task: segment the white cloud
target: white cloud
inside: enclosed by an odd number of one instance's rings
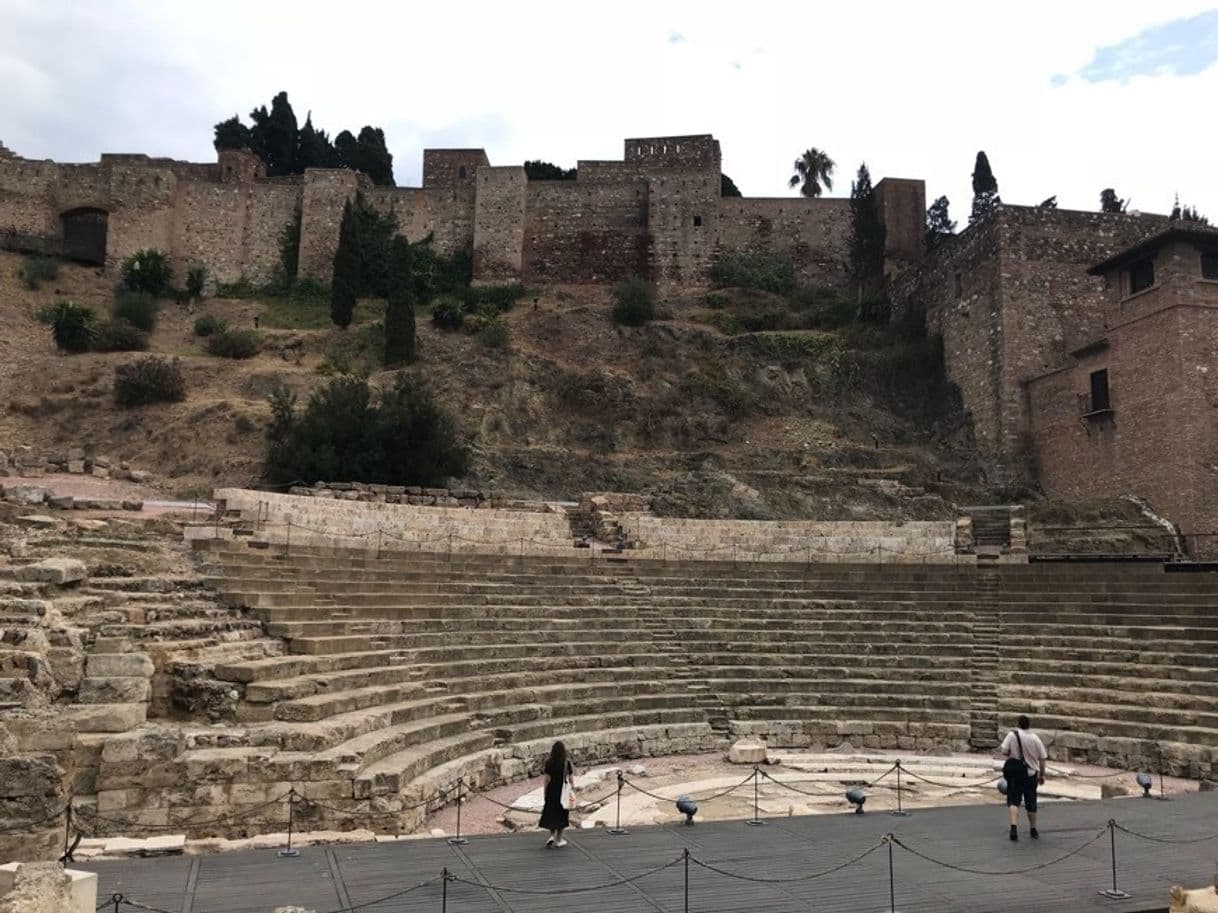
[[[866,9],[756,2],[719,14],[698,3],[622,0],[609,16],[591,4],[539,2],[527,6],[475,1],[456,8],[383,3],[240,2],[215,0],[209,4],[0,0],[0,78],[0,139],[22,155],[93,161],[101,151],[136,151],[209,161],[212,124],[288,89],[300,120],[307,110],[330,133],[371,123],[385,128],[400,182],[418,183],[422,145],[482,145],[500,165],[538,157],[569,166],[579,158],[618,158],[625,136],[713,132],[722,142],[725,169],[747,195],[786,195],[790,163],[808,145],[823,148],[838,162],[836,188],[845,193],[857,164],[865,158],[874,176],[924,177],[929,200],[945,192],[964,223],[971,195],[969,176],[977,149],[987,150],[1006,201],[1034,203],[1056,193],[1061,207],[1097,209],[1099,190],[1109,185],[1146,211],[1166,211],[1174,193],[1218,218],[1218,194],[1204,119],[1218,90],[1218,67],[1188,77],[1161,75],[1094,84],[1072,77],[1054,87],[1053,77],[1082,70],[1096,53],[1166,21],[1198,14],[1213,4],[1198,0],[1073,5],[1036,0],[1018,5],[876,3]]]

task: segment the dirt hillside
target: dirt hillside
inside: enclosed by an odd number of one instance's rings
[[[473,335],[436,330],[424,309],[418,311],[418,361],[407,370],[426,380],[472,442],[475,456],[468,483],[518,495],[570,499],[587,490],[648,491],[661,511],[699,516],[778,517],[938,517],[952,514],[951,504],[987,499],[964,417],[948,395],[933,404],[883,397],[863,377],[840,368],[866,342],[825,331],[724,333],[702,294],[660,301],[660,319],[640,328],[621,328],[610,321],[610,291],[596,287],[547,287],[534,290],[506,316],[510,341],[503,348],[487,348]],[[114,368],[141,356],[135,353],[60,355],[37,315],[39,308],[67,297],[108,315],[114,280],[92,269],[64,263],[57,278],[32,291],[20,281],[22,257],[0,253],[0,441],[48,448],[81,445],[152,471],[165,493],[183,496],[260,479],[268,393],[282,383],[305,398],[334,369],[373,368],[382,304],[361,301],[356,323],[346,332],[327,327],[325,302],[210,299],[193,309],[164,302],[150,351],[181,358],[189,395],[184,403],[120,410],[111,399]],[[208,356],[192,326],[202,313],[214,314],[238,328],[261,326],[264,350],[252,360],[235,361]],[[869,356],[855,359],[870,371],[886,363],[887,350],[874,346]],[[374,382],[386,382],[389,372],[372,371]]]

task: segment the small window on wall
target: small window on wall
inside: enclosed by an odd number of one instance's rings
[[[702,227],[702,215],[693,215],[693,223],[694,227]]]
[[[1110,396],[1108,380],[1108,373],[1106,369],[1102,369],[1090,373],[1090,386],[1091,390],[1090,413],[1097,413],[1111,410]]]
[[[466,179],[467,173],[465,166],[459,166],[458,176],[460,180]]]
[[[1203,279],[1212,280],[1218,280],[1218,251],[1203,251],[1201,254],[1201,271]]]
[[[957,270],[954,274],[954,294],[956,298],[961,298],[963,293],[962,284],[962,274]]]
[[[1133,295],[1152,287],[1155,282],[1154,261],[1148,258],[1134,263],[1129,269],[1129,294]]]

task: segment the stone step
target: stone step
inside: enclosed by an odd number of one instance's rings
[[[427,771],[467,754],[491,747],[494,738],[488,732],[470,732],[431,742],[394,753],[360,771],[354,781],[354,798],[361,799],[379,796],[395,796],[404,795],[412,799],[421,799],[425,796],[413,796],[403,788]]]

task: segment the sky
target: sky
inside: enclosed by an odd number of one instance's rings
[[[24,157],[95,162],[101,152],[134,152],[213,162],[212,125],[286,90],[301,123],[307,112],[332,135],[367,124],[384,127],[399,185],[419,185],[423,147],[484,147],[494,165],[540,158],[567,167],[583,159],[620,159],[625,137],[713,133],[721,142],[724,169],[747,196],[787,196],[793,160],[810,145],[826,151],[837,164],[831,196],[845,196],[861,161],[873,175],[925,179],[928,201],[947,194],[959,224],[966,224],[975,154],[985,149],[1007,203],[1035,204],[1055,194],[1061,208],[1097,209],[1101,189],[1112,186],[1136,211],[1168,212],[1176,195],[1217,222],[1218,4],[1213,0],[995,3],[873,0],[870,4],[650,2],[400,3],[255,0],[0,0],[0,142]]]

